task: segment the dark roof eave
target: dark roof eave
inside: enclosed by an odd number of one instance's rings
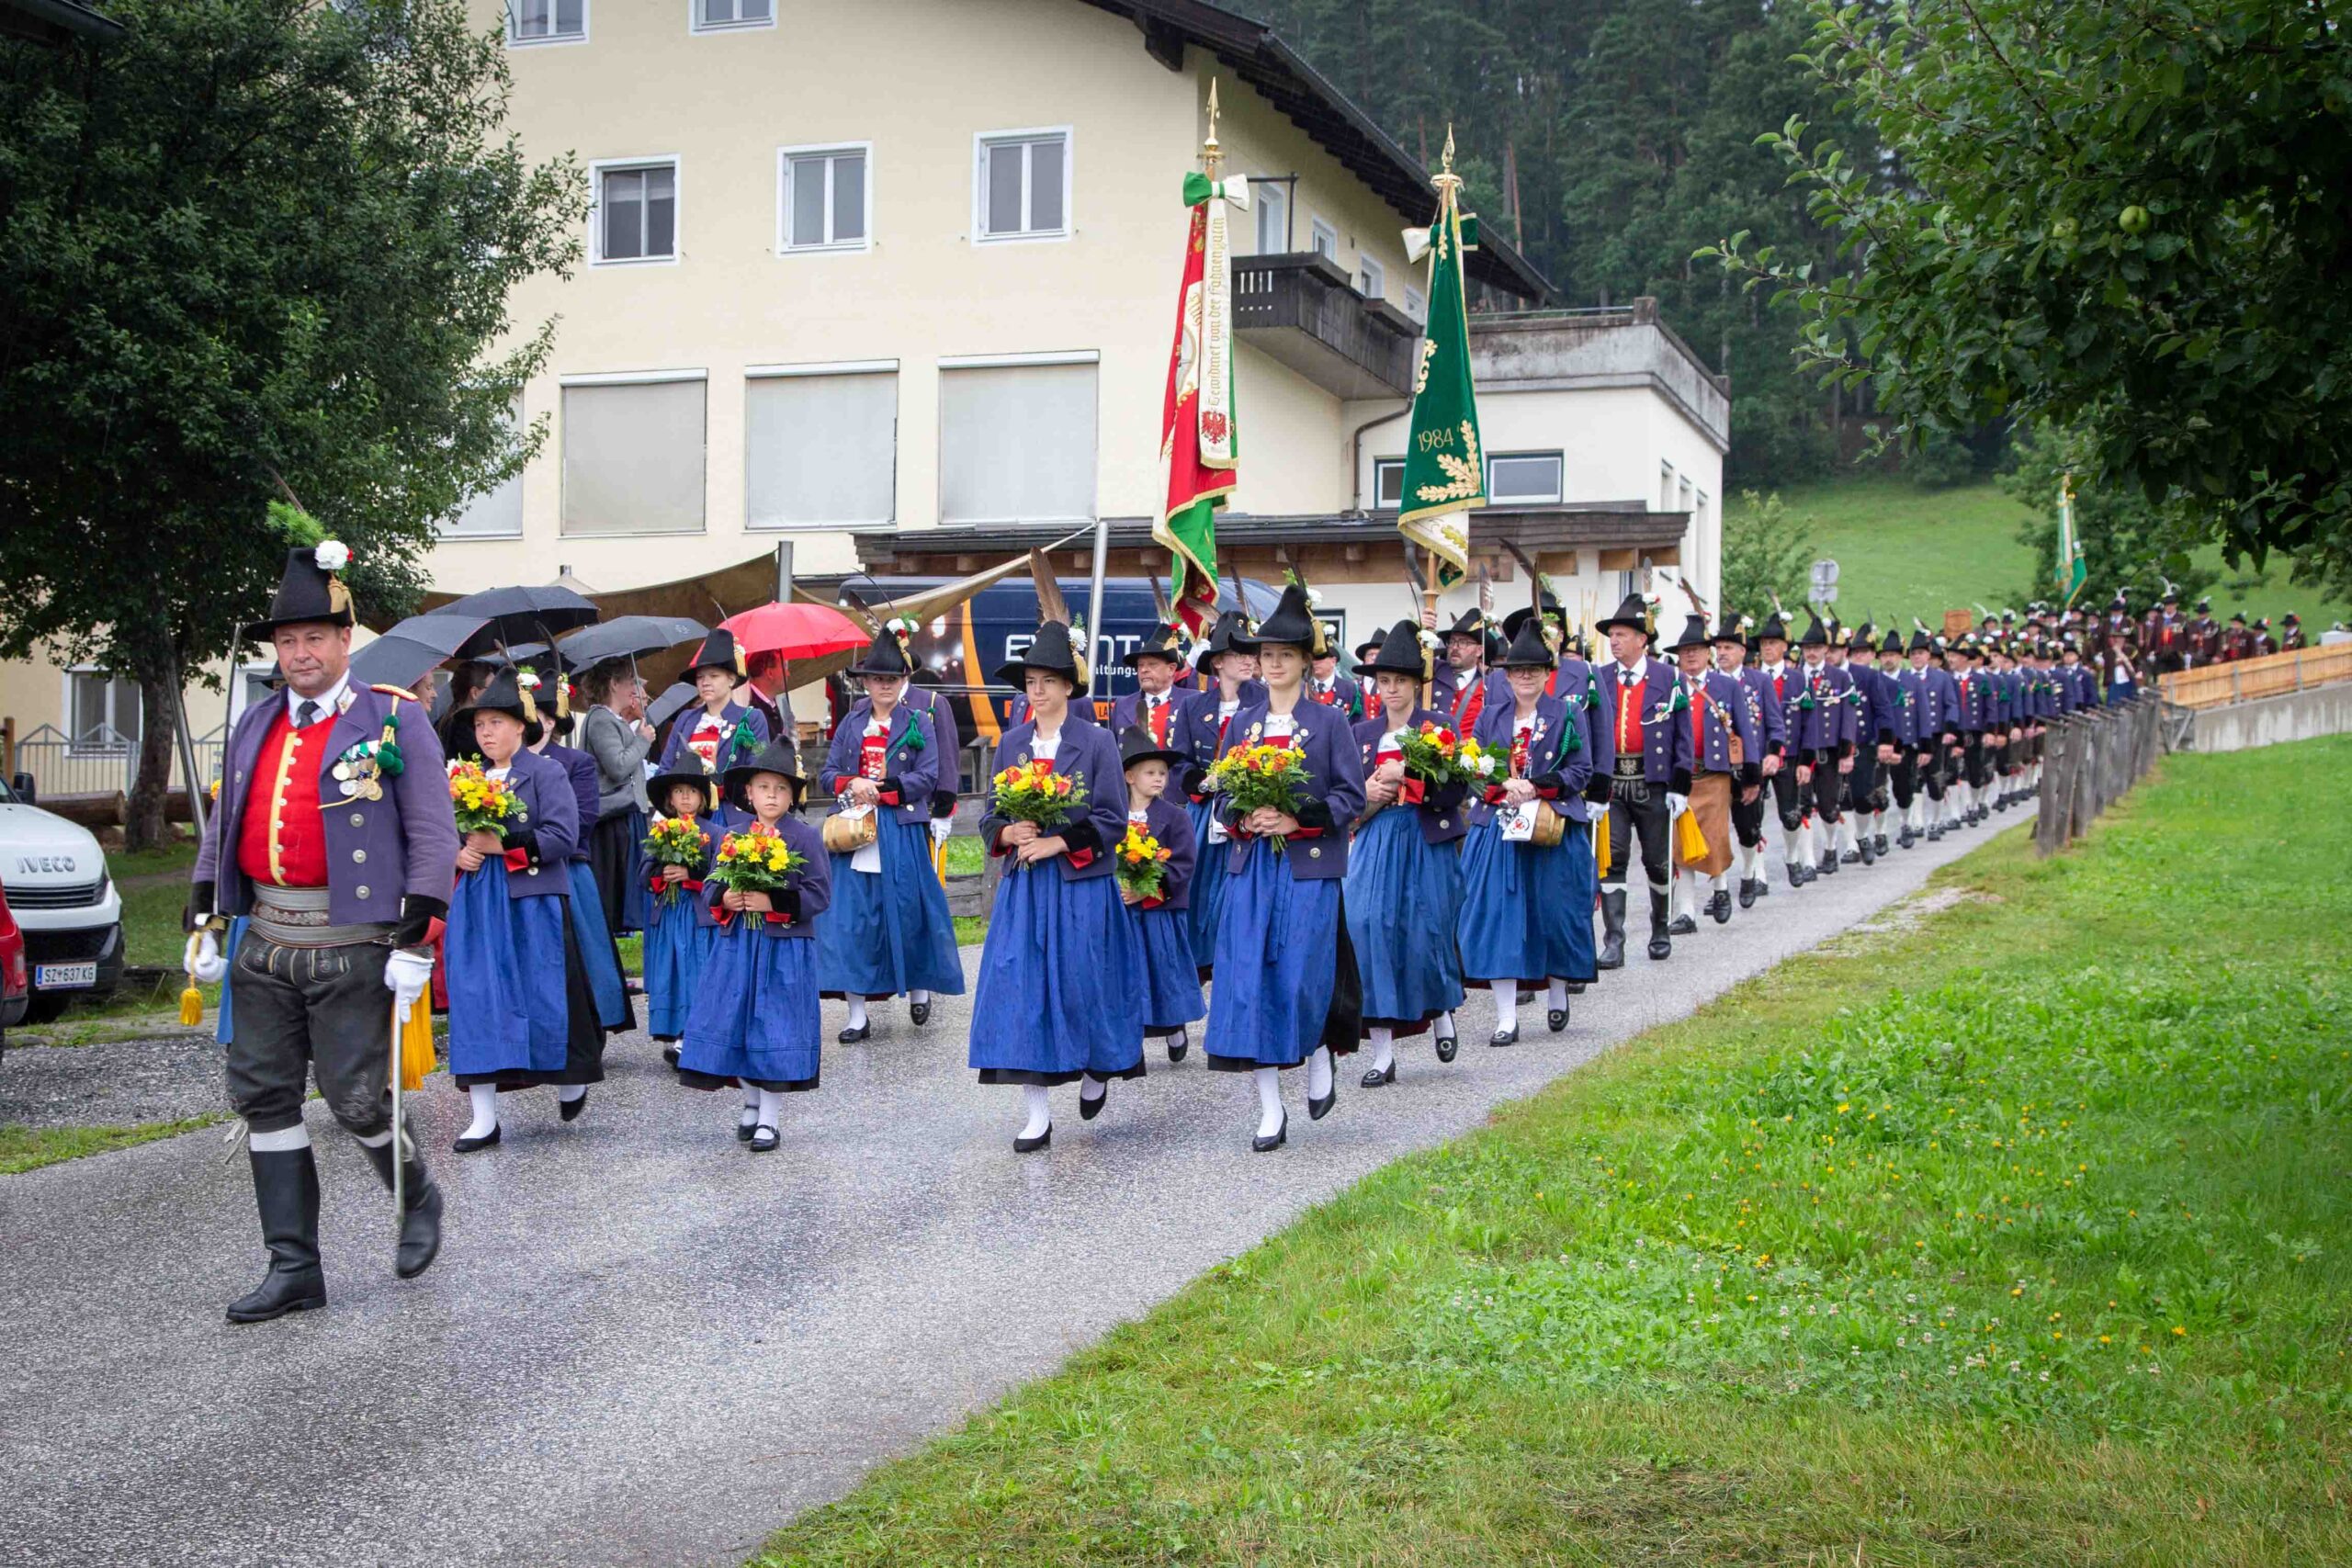
[[[15,13],[14,17],[0,17],[0,34],[13,33],[40,41],[60,41],[72,35],[100,41],[116,39],[127,31],[123,23],[75,0],[0,0],[0,12]]]
[[[1473,546],[1491,544],[1495,530],[1508,524],[1519,543],[1556,541],[1568,534],[1607,535],[1634,542],[1668,542],[1680,537],[1687,528],[1688,513],[1651,511],[1638,502],[1624,502],[1483,510],[1472,513]],[[1062,545],[1069,536],[1071,525],[1008,523],[854,532],[851,538],[862,559],[898,556],[959,554],[994,555]],[[1219,541],[1230,547],[1401,541],[1393,512],[1369,514],[1310,514],[1220,517],[1216,525]],[[1149,547],[1153,542],[1149,518],[1111,518],[1108,547],[1116,550]],[[1082,537],[1064,547],[1084,549]]]

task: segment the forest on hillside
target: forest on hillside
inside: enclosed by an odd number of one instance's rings
[[[1820,272],[1842,265],[1777,153],[1756,141],[1798,114],[1856,151],[1871,145],[1868,129],[1836,111],[1808,65],[1791,58],[1807,46],[1811,20],[1803,9],[1758,0],[1241,0],[1432,169],[1451,123],[1472,209],[1515,241],[1571,306],[1656,296],[1668,322],[1712,367],[1731,376],[1735,435],[1726,482],[1770,487],[1822,476],[1867,445],[1871,389],[1825,389],[1793,365],[1798,319],[1692,253],[1743,230],[1789,257],[1810,256]],[[1947,439],[1910,460],[1930,481],[1961,479],[1990,455]]]

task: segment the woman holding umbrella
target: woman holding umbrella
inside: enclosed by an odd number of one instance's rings
[[[849,1044],[870,1036],[867,1002],[906,994],[912,1024],[927,1023],[933,994],[962,995],[964,979],[945,893],[932,863],[930,829],[932,799],[945,761],[931,718],[904,701],[912,667],[905,631],[885,627],[850,671],[861,679],[871,705],[864,724],[839,726],[820,774],[820,786],[836,797],[835,817],[870,821],[872,830],[846,829],[867,841],[831,855],[831,907],[818,933],[818,977],[822,994],[847,998],[848,1021],[836,1039]]]
[[[581,748],[595,761],[598,786],[597,815],[589,837],[589,859],[609,931],[616,934],[645,928],[646,912],[639,857],[647,822],[643,806],[644,764],[654,739],[653,728],[644,720],[646,693],[631,660],[607,660],[594,666],[582,678],[582,694],[589,705],[580,723]]]
[[[696,690],[697,705],[677,716],[661,757],[660,771],[672,772],[689,749],[702,759],[707,772],[717,774],[762,750],[771,738],[765,718],[756,710],[734,699],[737,688],[745,681],[745,658],[732,632],[722,626],[709,632],[684,675]]]

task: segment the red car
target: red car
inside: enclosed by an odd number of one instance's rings
[[[6,903],[5,891],[0,891],[0,1055],[5,1055],[5,1031],[21,1023],[27,1015],[30,998],[29,975],[24,936]]]

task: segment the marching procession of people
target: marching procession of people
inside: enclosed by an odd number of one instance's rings
[[[1769,897],[1986,820],[2033,797],[2046,731],[2081,709],[2133,699],[2143,638],[2033,611],[1952,637],[1769,615],[1662,624],[1657,603],[1632,594],[1586,638],[1548,592],[1496,626],[1474,609],[1442,630],[1408,617],[1362,644],[1343,672],[1311,594],[1295,580],[1261,624],[1227,611],[1193,647],[1165,626],[1135,653],[1137,689],[1096,721],[1085,650],[1051,620],[995,676],[1020,697],[995,750],[979,837],[1000,868],[965,1049],[980,1084],[1022,1089],[1015,1152],[1051,1147],[1055,1088],[1076,1083],[1081,1120],[1105,1113],[1114,1082],[1147,1075],[1147,1043],[1181,1064],[1198,1037],[1208,1070],[1250,1076],[1251,1150],[1281,1149],[1293,1130],[1283,1074],[1300,1068],[1311,1122],[1337,1109],[1342,1058],[1370,1047],[1363,1090],[1400,1083],[1399,1043],[1427,1034],[1437,1064],[1455,1062],[1466,989],[1493,992],[1496,1049],[1521,1043],[1522,997],[1540,996],[1546,1032],[1566,1029],[1575,996],[1626,964],[1633,873],[1645,894],[1647,962]],[[401,1201],[398,1272],[421,1273],[436,1255],[443,1198],[392,1092],[393,1041],[430,1005],[447,1009],[447,1067],[471,1114],[452,1150],[472,1156],[500,1145],[502,1096],[551,1087],[563,1125],[585,1114],[610,1037],[645,1024],[684,1088],[741,1093],[735,1136],[756,1154],[780,1147],[784,1097],[821,1085],[821,998],[846,1004],[836,1047],[871,1040],[874,1007],[904,997],[912,1028],[967,983],[933,847],[953,814],[958,755],[944,702],[916,683],[904,623],[887,623],[850,671],[864,697],[845,712],[812,782],[793,742],[740,694],[747,661],[727,630],[708,633],[688,670],[695,695],[660,737],[626,660],[587,671],[580,750],[562,676],[553,693],[524,664],[463,672],[437,731],[414,687],[356,682],[345,548],[294,548],[268,617],[245,630],[274,644],[286,690],[237,720],[190,888],[190,975],[220,982],[230,1100],[243,1121],[269,1269],[228,1316],[245,1323],[323,1305],[317,1171],[300,1110],[308,1078]],[[628,985],[615,937],[641,932],[641,980]]]

